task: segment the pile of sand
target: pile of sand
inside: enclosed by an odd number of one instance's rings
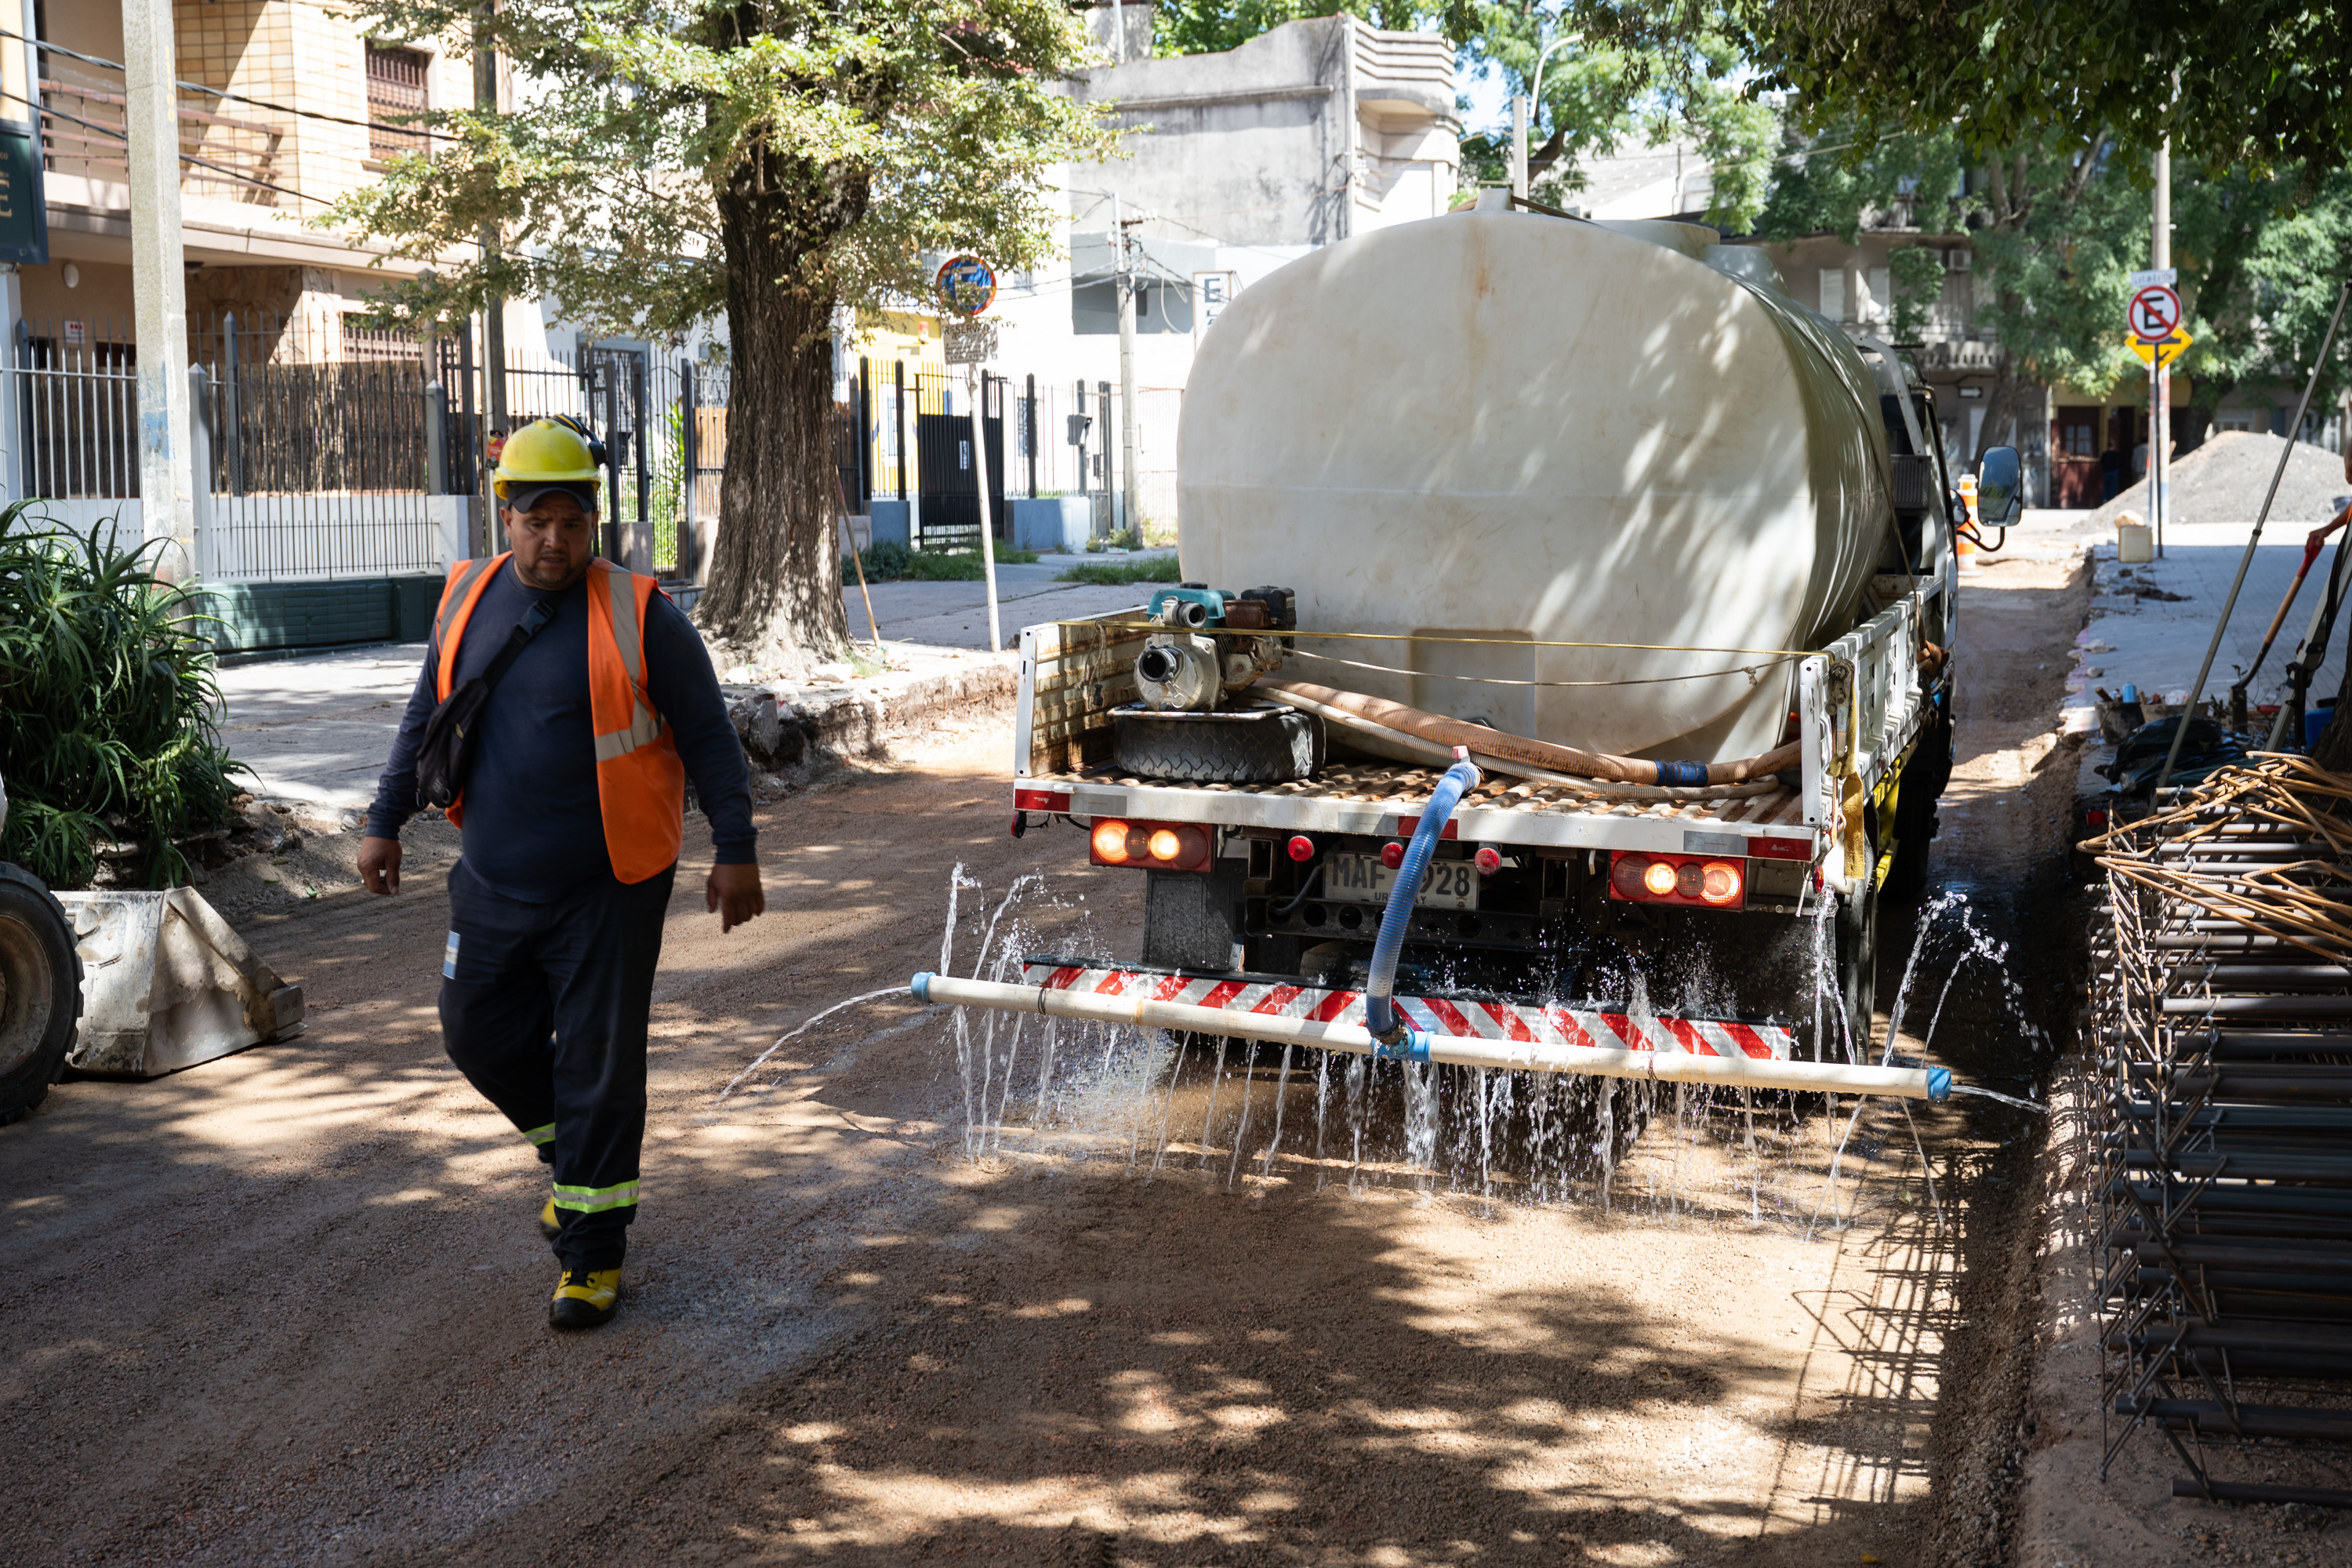
[[[2258,515],[2286,440],[2268,433],[2222,432],[2210,437],[2198,449],[2173,461],[2169,472],[2170,523],[2251,523]],[[2343,459],[2327,449],[2304,443],[2295,443],[2269,515],[2273,521],[2309,526],[2332,517],[2336,500],[2349,491]],[[2148,489],[2144,479],[2071,525],[2070,531],[2112,531],[2116,513],[2128,510],[2145,521],[2149,512]]]

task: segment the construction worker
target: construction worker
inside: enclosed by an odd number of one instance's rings
[[[418,751],[436,709],[467,683],[489,677],[488,699],[471,721],[472,751],[447,816],[463,829],[463,857],[447,879],[451,912],[438,1006],[451,1060],[552,1167],[552,1191],[540,1219],[562,1268],[549,1314],[555,1328],[594,1328],[615,1311],[627,1226],[637,1214],[650,994],[681,840],[683,785],[690,777],[711,829],[715,855],[704,898],[727,931],[763,911],[745,761],[698,634],[651,579],[595,558],[600,452],[583,425],[541,418],[508,437],[493,484],[510,552],[451,569],[415,689],[384,767],[358,861],[363,885],[378,895],[399,891],[400,826],[418,807]]]

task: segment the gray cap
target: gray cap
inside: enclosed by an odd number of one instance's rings
[[[507,494],[500,501],[501,507],[524,513],[531,510],[542,497],[551,493],[563,493],[574,498],[587,515],[595,516],[599,511],[598,489],[593,483],[564,481],[536,484],[510,484]]]

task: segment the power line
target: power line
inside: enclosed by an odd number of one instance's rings
[[[430,130],[349,118],[271,102],[185,80],[175,80],[174,85],[182,89],[247,104],[274,112],[362,129],[457,142],[462,138]],[[30,44],[41,51],[58,55],[128,75],[124,63],[75,51],[61,46],[20,35],[0,26],[0,37]]]
[[[326,205],[297,190],[250,176],[182,151],[178,155],[181,161],[212,171],[226,178],[294,197],[298,201]],[[71,122],[128,144],[131,140],[126,131],[77,116],[0,89],[0,98],[36,109],[37,112]]]

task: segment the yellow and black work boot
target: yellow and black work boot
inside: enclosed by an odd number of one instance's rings
[[[559,1238],[562,1226],[562,1217],[551,1194],[540,1214],[538,1222],[544,1237],[551,1244]]]
[[[620,1268],[598,1270],[567,1269],[562,1275],[550,1307],[550,1325],[559,1329],[588,1329],[600,1326],[612,1317],[616,1307]]]

